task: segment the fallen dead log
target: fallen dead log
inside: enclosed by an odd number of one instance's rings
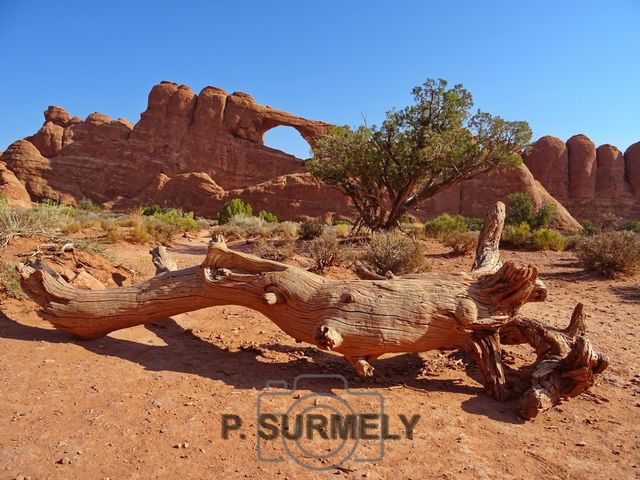
[[[42,261],[18,265],[23,290],[42,307],[40,315],[56,327],[87,339],[100,337],[112,331],[151,322],[174,315],[211,306],[242,305],[262,313],[296,340],[313,344],[323,349],[341,353],[360,375],[373,376],[371,361],[386,353],[421,352],[436,349],[463,349],[472,355],[483,374],[487,391],[500,400],[508,396],[501,358],[501,343],[528,343],[541,352],[549,342],[546,328],[516,316],[524,302],[543,300],[547,289],[538,279],[535,266],[519,266],[511,262],[501,265],[497,249],[504,216],[504,205],[498,204],[488,217],[481,236],[473,272],[457,274],[432,273],[363,280],[330,280],[298,268],[228,249],[221,237],[212,242],[202,265],[178,270],[163,250],[151,251],[159,275],[133,286],[89,292],[73,288]],[[553,358],[542,355],[532,376],[532,393],[527,393],[527,400],[521,400],[521,413],[528,419],[566,396],[571,396],[591,386],[593,375],[606,368],[606,358],[593,353],[589,343],[577,332]],[[572,385],[560,379],[564,373],[585,368],[590,371],[581,376],[575,374]],[[588,355],[573,359],[573,352],[586,349]],[[549,370],[548,361],[557,362]]]

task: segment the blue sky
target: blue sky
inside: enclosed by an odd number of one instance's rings
[[[585,1],[332,1],[227,1],[177,2],[111,1],[107,2],[0,0],[0,151],[15,140],[34,133],[43,123],[42,111],[50,104],[62,105],[72,114],[84,117],[95,110],[136,123],[145,107],[149,89],[163,79],[190,85],[196,92],[208,85],[248,92],[259,102],[306,117],[340,124],[379,123],[388,109],[410,103],[410,89],[430,76],[462,84],[472,92],[477,107],[512,120],[528,120],[536,137],[551,134],[564,138],[584,132],[598,144],[611,143],[623,149],[640,139],[640,4],[637,0]],[[270,131],[267,143],[304,157],[308,148],[294,132]]]

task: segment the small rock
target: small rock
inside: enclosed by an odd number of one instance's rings
[[[65,465],[67,464],[71,464],[72,463],[71,459],[67,457],[64,457],[60,459],[55,463]]]
[[[583,447],[587,445],[585,441],[579,441],[574,444],[577,446]]]

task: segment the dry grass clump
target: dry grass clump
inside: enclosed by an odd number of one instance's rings
[[[2,261],[0,264],[0,293],[12,298],[21,299],[25,296],[20,286],[20,277],[14,265],[7,261]]]
[[[443,236],[441,240],[444,244],[453,250],[453,253],[460,255],[465,255],[474,252],[477,246],[479,236],[479,232],[467,232],[451,231]]]
[[[52,202],[45,202],[34,204],[32,208],[28,209],[21,209],[11,208],[4,197],[0,195],[0,246],[5,246],[15,238],[19,236],[51,235],[57,232],[70,221],[69,210]]]
[[[321,234],[309,242],[307,246],[307,250],[313,262],[311,270],[317,273],[321,273],[327,268],[334,265],[339,265],[346,257],[345,250],[340,245],[336,232],[330,228],[326,228]]]
[[[591,237],[586,237],[579,241],[575,248],[576,255],[583,268],[597,272],[605,277],[612,278],[625,275],[632,275],[640,271],[640,235],[630,231],[610,231]]]
[[[423,253],[423,248],[419,242],[407,236],[397,229],[389,232],[377,232],[373,234],[370,241],[367,245],[363,259],[380,275],[384,275],[388,272],[399,275],[417,272],[426,270],[428,266]]]
[[[286,238],[279,240],[272,241],[264,238],[260,238],[255,242],[253,250],[254,254],[262,258],[282,262],[291,258],[295,255],[295,241],[291,238]]]

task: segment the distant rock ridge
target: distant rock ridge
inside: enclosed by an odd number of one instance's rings
[[[256,103],[249,94],[238,92],[230,94],[216,87],[205,87],[197,96],[188,86],[163,81],[150,91],[147,108],[135,125],[121,118],[115,120],[96,111],[84,119],[73,117],[61,107],[51,106],[44,112],[45,122],[37,133],[10,145],[0,157],[0,191],[18,205],[49,198],[73,205],[85,198],[119,211],[153,203],[192,210],[198,215],[214,219],[225,201],[238,196],[255,207],[272,211],[282,219],[298,219],[304,216],[318,216],[330,212],[346,216],[354,215],[347,198],[317,181],[304,170],[304,160],[263,145],[263,134],[280,125],[293,127],[311,145],[332,126],[328,123],[306,119]],[[627,187],[612,179],[622,172],[637,180],[640,168],[637,160],[624,160],[609,148],[592,154],[588,143],[579,139],[570,145],[542,139],[524,153],[525,165],[498,175],[485,175],[453,187],[420,205],[413,213],[423,219],[444,211],[480,216],[496,201],[515,191],[527,191],[537,204],[552,202],[558,205],[557,226],[567,230],[579,229],[579,223],[546,191],[545,186],[558,199],[571,199],[573,190],[590,199],[593,155],[608,165],[600,169],[603,179],[596,181],[592,190],[617,192],[615,198],[628,201],[628,190],[639,187]],[[581,179],[574,186],[569,179],[572,158]],[[633,145],[626,153],[637,159],[640,149]]]
[[[574,217],[582,219],[597,219],[603,215],[612,213],[623,218],[640,218],[640,141],[628,147],[624,154],[617,147],[607,144],[598,147],[585,135],[580,134],[569,138],[566,143],[554,136],[544,136],[528,147],[522,154],[525,164],[534,176],[546,189],[552,195],[568,209]]]

